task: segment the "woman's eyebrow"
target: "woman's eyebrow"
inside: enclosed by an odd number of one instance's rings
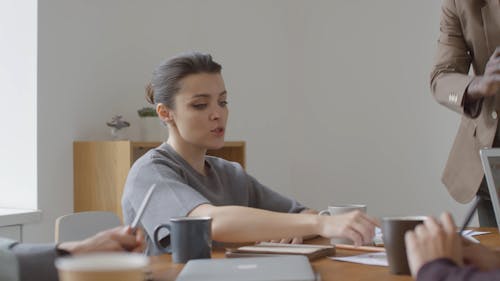
[[[212,95],[205,93],[198,93],[200,94],[196,94],[191,97],[192,99],[199,98],[208,98]],[[219,96],[227,95],[227,91],[225,90],[220,93],[219,92]]]
[[[191,97],[192,99],[197,98],[209,98],[210,96],[210,94],[202,93],[198,94],[196,94]]]

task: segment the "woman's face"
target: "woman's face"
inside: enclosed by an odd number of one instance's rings
[[[178,135],[181,141],[200,147],[208,149],[216,149],[224,146],[224,138],[227,119],[228,115],[227,101],[227,94],[222,76],[218,74],[201,73],[187,76],[180,81],[180,90],[174,98],[175,107],[171,112],[171,124]]]

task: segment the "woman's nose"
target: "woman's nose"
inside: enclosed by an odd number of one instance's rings
[[[211,120],[216,120],[220,119],[221,115],[220,110],[218,109],[214,109],[211,114],[210,117]]]

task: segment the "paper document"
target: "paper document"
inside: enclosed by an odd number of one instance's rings
[[[492,232],[479,231],[475,231],[471,229],[467,230],[464,230],[462,233],[463,236],[476,236],[486,234],[488,234]]]
[[[470,230],[465,230],[462,232],[462,236],[466,238],[468,240],[476,243],[480,243],[481,242],[472,236],[484,235],[482,234],[488,234],[492,232],[486,232],[476,231],[469,229]]]
[[[315,248],[292,248],[284,246],[282,247],[269,247],[269,248],[250,246],[245,246],[243,247],[237,248],[242,251],[254,252],[259,251],[273,251],[273,252],[286,254],[287,253],[291,253],[308,254],[317,251],[317,249]]]
[[[380,228],[378,227],[376,227],[375,230],[375,235],[373,239],[373,241],[374,245],[378,246],[382,246],[384,245],[382,236],[382,232]]]
[[[384,266],[388,266],[388,264],[387,257],[385,252],[379,252],[375,253],[371,253],[359,255],[343,257],[330,257],[331,259],[340,261],[356,263],[370,265]]]
[[[479,243],[479,241],[472,236],[475,236],[487,234],[489,234],[492,232],[480,231],[475,231],[471,229],[467,229],[469,230],[465,230],[462,232],[462,236],[463,236],[474,242]],[[380,228],[376,227],[375,230],[375,235],[373,239],[374,244],[378,246],[383,246],[384,242],[383,244],[382,232]]]
[[[278,247],[297,248],[311,248],[318,249],[331,248],[334,246],[330,245],[324,245],[304,244],[288,244],[269,242],[260,242],[256,244],[257,246],[266,247],[266,246],[271,247]]]

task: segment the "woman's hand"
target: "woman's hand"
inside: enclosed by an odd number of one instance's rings
[[[320,216],[319,228],[320,228],[318,232],[321,236],[329,238],[336,237],[348,238],[352,240],[356,246],[360,246],[364,244],[371,243],[375,234],[375,227],[379,226],[379,222],[375,219],[358,210],[347,213],[330,216]]]

